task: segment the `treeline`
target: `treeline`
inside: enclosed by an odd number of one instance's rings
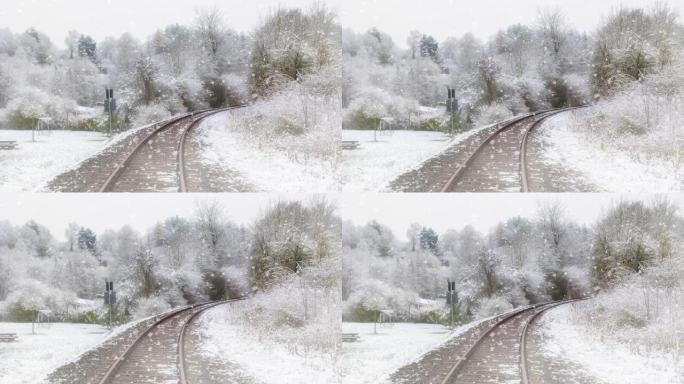
[[[553,300],[583,297],[614,288],[633,276],[641,274],[665,261],[683,257],[679,249],[684,242],[684,220],[677,212],[677,207],[666,200],[657,200],[648,204],[641,202],[620,202],[608,209],[593,227],[580,226],[568,219],[561,204],[542,206],[535,218],[512,218],[498,224],[485,235],[468,226],[460,230],[449,230],[440,235],[430,228],[415,223],[408,229],[406,241],[400,240],[386,227],[376,221],[360,227],[347,223],[343,228],[343,293],[345,318],[354,321],[374,321],[379,310],[392,310],[396,319],[407,321],[446,322],[450,315],[445,307],[446,281],[455,281],[458,295],[455,318],[461,322],[497,314],[516,307]]]
[[[459,37],[450,37],[441,42],[418,31],[412,31],[407,40],[408,49],[400,48],[387,34],[374,28],[362,34],[344,30],[343,47],[345,67],[344,97],[345,127],[352,129],[375,129],[380,118],[391,117],[396,128],[429,129],[447,129],[443,108],[447,87],[455,87],[460,106],[456,125],[461,129],[483,125],[525,112],[587,104],[622,91],[632,84],[671,67],[681,57],[684,34],[676,13],[665,5],[655,4],[650,10],[621,8],[608,15],[602,25],[592,34],[581,33],[570,27],[558,9],[541,10],[536,25],[513,25],[501,30],[485,42],[469,34]],[[423,107],[437,108],[432,113]]]
[[[54,128],[87,129],[101,129],[104,121],[103,104],[105,86],[114,89],[119,109],[115,116],[117,126],[123,129],[160,120],[171,115],[201,109],[241,105],[276,92],[287,85],[321,69],[333,59],[336,45],[331,43],[330,27],[335,23],[335,15],[322,6],[313,6],[307,10],[280,8],[266,15],[262,24],[249,34],[236,32],[228,27],[219,8],[200,10],[193,25],[171,25],[159,30],[142,42],[127,33],[98,42],[86,34],[75,31],[70,32],[64,41],[66,49],[59,48],[44,34],[35,29],[16,34],[6,29],[0,32],[0,124],[10,128],[33,128],[38,117],[50,117]]]
[[[158,313],[173,307],[213,300],[242,297],[258,292],[266,292],[290,281],[293,276],[306,276],[321,264],[337,256],[337,221],[333,206],[323,200],[306,204],[298,202],[281,202],[273,204],[250,226],[238,226],[225,217],[225,208],[215,202],[200,204],[193,218],[170,217],[141,234],[128,226],[98,234],[72,223],[65,232],[66,241],[57,241],[46,228],[35,222],[16,227],[7,222],[0,223],[0,317],[14,321],[30,321],[38,310],[51,310],[55,318],[60,320],[99,322],[106,318],[102,295],[105,280],[113,281],[119,299],[115,308],[117,322]]]

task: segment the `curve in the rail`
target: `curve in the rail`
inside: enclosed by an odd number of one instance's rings
[[[527,147],[531,134],[547,120],[550,118],[559,114],[577,109],[582,107],[571,107],[555,111],[549,113],[534,122],[526,131],[521,142],[520,149],[520,170],[521,192],[526,193],[532,192],[529,186],[528,174],[529,175],[527,164]]]
[[[245,298],[239,298],[219,302],[207,305],[202,308],[191,315],[183,325],[179,334],[177,346],[178,358],[179,384],[188,384],[186,363],[185,358],[185,345],[186,335],[192,322],[200,315],[208,310],[220,305],[243,300]]]
[[[117,166],[100,188],[98,192],[102,193],[109,192],[121,175],[122,172],[131,161],[131,160],[141,149],[145,145],[154,137],[163,131],[180,121],[193,115],[191,114],[186,114],[161,124],[135,146],[135,147],[126,157],[122,163]]]
[[[548,305],[537,312],[526,322],[521,334],[520,349],[520,362],[521,384],[529,384],[529,365],[527,362],[527,344],[528,336],[527,336],[532,325],[540,316],[550,310],[563,305],[574,303],[578,301],[587,300],[587,298],[568,300]]]
[[[483,333],[478,338],[473,345],[469,348],[461,359],[455,364],[442,381],[441,384],[451,384],[458,374],[468,362],[468,360],[490,335],[491,334],[502,325],[522,314],[541,306],[539,305],[533,305],[511,312],[500,319]]]
[[[477,158],[487,145],[502,133],[519,123],[527,119],[532,118],[545,111],[537,112],[518,117],[506,122],[486,138],[477,147],[467,158],[463,164],[457,168],[451,177],[441,190],[442,193],[451,192],[466,171],[467,167],[474,162],[475,158]]]
[[[179,186],[179,192],[184,193],[189,192],[186,177],[187,173],[186,168],[185,151],[187,138],[194,129],[206,119],[219,113],[241,108],[245,105],[240,105],[242,106],[231,107],[214,110],[207,112],[192,123],[188,128],[184,130],[178,145],[177,157]]]
[[[200,305],[187,306],[169,312],[162,315],[159,319],[149,326],[146,330],[139,334],[137,338],[129,345],[121,355],[117,357],[113,364],[109,368],[103,377],[99,382],[99,384],[107,384],[111,383],[120,367],[126,359],[144,339],[160,325],[183,313],[208,304],[202,304]]]

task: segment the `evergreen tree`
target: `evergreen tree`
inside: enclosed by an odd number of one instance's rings
[[[93,38],[89,36],[85,35],[81,35],[78,42],[78,51],[80,56],[89,58],[91,61],[96,62],[96,54],[97,44]]]
[[[424,227],[421,231],[420,236],[420,246],[422,250],[427,250],[436,255],[438,252],[438,234],[431,228]]]
[[[423,35],[420,42],[420,53],[422,57],[430,58],[434,61],[437,61],[437,56],[439,48],[439,45],[433,36]]]
[[[80,228],[78,235],[78,243],[79,249],[84,250],[88,250],[91,254],[95,254],[96,250],[96,234],[90,229],[84,228]]]

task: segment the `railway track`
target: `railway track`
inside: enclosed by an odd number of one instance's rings
[[[192,189],[187,177],[188,171],[188,162],[185,155],[190,133],[205,119],[211,116],[234,108],[219,109],[197,112],[183,116],[161,124],[154,128],[150,133],[143,137],[113,170],[99,188],[98,192],[156,192],[160,191],[173,192],[187,192]]]
[[[500,318],[496,322],[483,332],[479,336],[460,358],[456,359],[455,363],[439,383],[443,384],[520,382],[522,384],[530,384],[530,375],[527,354],[528,335],[532,324],[543,313],[558,306],[571,303],[578,300],[569,300],[560,302],[532,306],[511,313]],[[518,369],[510,369],[517,365]]]
[[[193,382],[189,377],[186,360],[185,343],[191,324],[199,315],[216,306],[241,299],[237,299],[181,308],[161,316],[151,325],[137,336],[137,337],[111,364],[97,384],[108,384],[154,382],[176,382],[182,384],[189,384]]]
[[[477,192],[508,191],[531,192],[527,161],[528,143],[533,131],[549,118],[558,114],[572,110],[577,108],[567,108],[556,110],[544,111],[517,118],[503,124],[486,137],[466,158],[462,164],[458,165],[440,192]]]

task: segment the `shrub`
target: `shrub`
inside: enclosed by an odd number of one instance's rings
[[[474,124],[476,127],[480,127],[504,121],[512,117],[513,113],[507,108],[502,104],[498,103],[494,104],[481,107],[477,110],[477,116],[475,119]]]
[[[151,297],[147,298],[144,298],[139,301],[137,306],[132,315],[134,319],[139,319],[163,313],[171,309],[171,305],[163,299],[159,297]]]
[[[101,324],[105,323],[105,319],[102,318],[97,312],[98,311],[90,310],[92,311],[88,311],[80,313],[79,313],[77,318],[77,322],[81,323],[92,324]]]
[[[449,121],[443,121],[439,118],[433,117],[420,121],[418,125],[418,130],[427,131],[447,131],[450,127]],[[455,128],[457,125],[455,123]]]
[[[351,118],[349,119],[350,123],[350,129],[367,130],[374,130],[378,128],[381,119],[377,117],[367,115],[364,111],[358,110],[354,111],[350,114]]]
[[[277,317],[274,324],[277,327],[301,328],[305,326],[305,322],[294,314],[289,312],[285,310],[278,310]]]
[[[136,111],[135,116],[132,120],[134,126],[142,126],[153,123],[162,121],[170,117],[171,114],[166,108],[159,104],[152,104],[148,105],[139,107]]]
[[[645,326],[646,322],[642,319],[638,317],[634,314],[628,311],[623,309],[624,310],[620,310],[618,317],[616,321],[616,325],[620,327],[624,327],[641,328]]]
[[[477,308],[474,314],[475,318],[479,319],[501,314],[513,309],[513,305],[507,301],[504,297],[500,296],[492,296],[494,297],[485,298],[481,299]]]
[[[31,322],[35,319],[36,315],[36,310],[32,309],[28,309],[24,307],[21,303],[13,303],[7,310],[7,320],[15,322]]]
[[[350,312],[350,320],[360,322],[374,322],[377,320],[378,312],[375,310],[366,308],[362,303],[358,303],[353,306]]]
[[[76,121],[78,122],[70,128],[77,131],[104,131],[108,129],[108,121],[104,122],[99,121],[95,118],[87,118]],[[113,120],[112,124],[114,127],[117,123]]]
[[[448,313],[446,318],[443,314],[436,310],[421,313],[419,317],[418,322],[423,323],[438,324],[442,324],[449,323],[450,318]]]
[[[38,119],[36,117],[30,116],[25,115],[23,111],[16,110],[9,113],[7,121],[9,126],[14,129],[25,130],[31,130],[35,128]]]

